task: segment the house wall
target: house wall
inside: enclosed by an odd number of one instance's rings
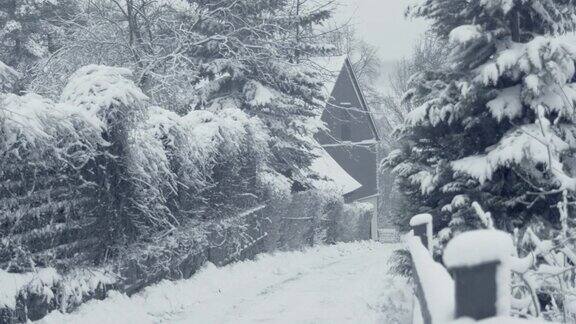
[[[332,93],[332,97],[328,102],[321,119],[326,123],[329,133],[321,133],[317,135],[317,140],[326,150],[341,166],[344,170],[362,184],[361,188],[345,196],[346,201],[350,202],[364,197],[371,196],[377,193],[377,152],[375,142],[376,137],[369,114],[363,107],[355,90],[350,71],[345,67],[339,74]],[[359,145],[358,142],[365,142]]]

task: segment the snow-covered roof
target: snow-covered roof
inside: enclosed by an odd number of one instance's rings
[[[347,57],[345,54],[340,56],[320,57],[316,57],[310,58],[310,62],[312,63],[313,67],[318,69],[322,75],[322,80],[324,84],[324,87],[326,99],[328,99],[331,95],[335,85],[338,77],[346,61]]]
[[[317,187],[335,186],[345,194],[349,193],[356,190],[362,186],[359,182],[346,172],[332,157],[328,152],[323,149],[319,149],[315,153],[319,156],[312,161],[311,168],[314,171],[322,178],[330,179],[333,182],[329,182],[325,180],[318,180],[313,184]]]

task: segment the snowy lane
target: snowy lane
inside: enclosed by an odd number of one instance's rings
[[[366,251],[351,251],[342,250],[342,254],[321,259],[319,263],[308,269],[293,269],[297,271],[286,273],[279,272],[274,283],[257,288],[224,305],[222,309],[211,312],[202,311],[203,305],[199,304],[179,316],[180,323],[187,323],[198,316],[206,323],[385,323],[378,320],[381,315],[378,311],[385,298],[378,298],[384,292],[376,287],[381,287],[387,270],[386,262],[390,247],[378,246],[366,246]],[[385,280],[385,284],[391,284]]]
[[[175,282],[164,282],[149,288],[131,298],[115,293],[105,301],[93,301],[84,306],[76,313],[69,315],[54,313],[44,320],[45,323],[149,323],[390,323],[405,323],[408,319],[411,294],[405,280],[387,274],[389,257],[397,246],[368,242],[312,248],[304,252],[291,252],[260,256],[256,261],[243,262],[220,268],[208,266],[191,279]]]

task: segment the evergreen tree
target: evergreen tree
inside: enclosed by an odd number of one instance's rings
[[[20,82],[26,83],[31,76],[27,73],[31,71],[32,65],[40,59],[45,57],[59,49],[62,45],[62,38],[65,33],[64,25],[66,20],[70,20],[74,15],[76,8],[76,2],[72,0],[53,1],[49,0],[0,0],[0,60],[24,74]]]
[[[292,54],[289,59],[296,62],[307,57],[325,55],[334,52],[335,48],[331,41],[326,41],[327,36],[332,36],[333,31],[321,32],[319,30],[324,23],[330,19],[334,10],[335,1],[331,0],[290,0],[285,3],[283,12],[286,17],[281,23],[284,30],[286,30],[283,37],[288,44],[288,54]]]
[[[313,134],[322,126],[317,117],[321,110],[324,102],[321,82],[316,71],[297,61],[317,53],[313,49],[313,26],[321,23],[330,16],[327,8],[305,11],[294,1],[294,7],[289,7],[285,0],[226,0],[216,4],[211,1],[188,1],[200,7],[202,12],[212,13],[199,20],[196,31],[206,39],[196,47],[192,55],[200,60],[200,73],[198,77],[199,99],[195,106],[196,109],[218,110],[229,107],[235,107],[261,119],[270,133],[270,145],[273,156],[270,161],[271,169],[293,180],[304,181],[300,169],[308,167],[313,156],[312,149],[315,145]]]
[[[511,230],[535,218],[558,223],[558,211],[553,207],[561,198],[561,192],[566,189],[573,196],[575,171],[567,156],[576,149],[574,105],[576,101],[576,86],[573,82],[576,48],[556,37],[575,28],[575,8],[571,1],[557,0],[514,1],[510,0],[427,0],[409,10],[413,16],[431,19],[433,31],[441,38],[450,42],[451,51],[446,68],[426,71],[414,76],[406,97],[416,108],[408,116],[402,131],[404,147],[391,153],[385,162],[397,174],[399,184],[410,202],[401,223],[406,224],[408,218],[416,213],[429,212],[435,215],[438,227],[447,229],[442,232],[444,239],[457,231],[481,226],[471,208],[471,202],[476,201],[493,214],[497,226]]]

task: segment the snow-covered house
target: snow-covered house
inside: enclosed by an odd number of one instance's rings
[[[378,194],[377,175],[377,146],[379,139],[378,131],[371,112],[367,104],[349,59],[345,55],[336,57],[329,57],[315,58],[311,61],[321,70],[324,77],[324,84],[327,97],[326,106],[321,117],[327,127],[327,131],[317,134],[316,139],[335,163],[331,163],[333,172],[327,176],[332,178],[336,184],[341,184],[344,196],[346,202],[365,202],[373,205],[374,212],[371,231],[373,240],[377,235]],[[327,167],[323,167],[323,173],[327,173]],[[328,163],[320,161],[320,165]],[[327,156],[321,159],[326,160]]]

